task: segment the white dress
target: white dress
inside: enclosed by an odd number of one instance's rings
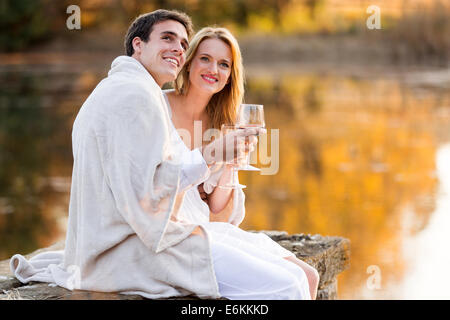
[[[228,206],[232,211],[229,222],[209,222],[210,211],[208,205],[202,200],[196,185],[186,191],[177,218],[191,223],[193,222],[201,224],[207,231],[211,242],[211,250],[216,277],[221,295],[230,299],[310,299],[308,282],[305,274],[301,268],[293,263],[283,258],[296,255],[284,248],[263,233],[254,233],[242,230],[238,226],[242,221],[245,215],[245,195],[242,189],[234,189],[232,201]],[[180,137],[172,123],[172,143],[181,154],[191,152]],[[222,168],[209,177],[204,183],[204,188],[207,193],[211,193],[222,172]],[[166,94],[164,94],[167,104],[170,117],[172,117],[169,101]]]

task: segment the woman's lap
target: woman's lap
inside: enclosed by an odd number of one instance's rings
[[[207,229],[214,237],[218,242],[225,243],[238,247],[245,247],[246,251],[256,252],[252,249],[257,248],[259,252],[262,249],[265,253],[269,253],[278,257],[280,256],[285,257],[292,256],[296,256],[291,252],[282,247],[265,234],[261,233],[248,232],[228,223],[218,222],[211,222],[206,225]],[[258,251],[257,256],[261,255]]]

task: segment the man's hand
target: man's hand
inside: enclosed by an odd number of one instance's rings
[[[245,157],[247,153],[253,151],[258,141],[257,136],[258,135],[265,132],[266,130],[262,128],[248,128],[244,129],[237,129],[213,141],[202,149],[202,154],[207,164],[210,165],[219,162],[228,162],[237,159],[241,159]]]

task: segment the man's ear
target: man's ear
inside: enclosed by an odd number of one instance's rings
[[[133,37],[132,44],[134,51],[134,53],[139,53],[141,52],[141,48],[142,40],[141,41],[140,37],[135,37],[134,39]]]

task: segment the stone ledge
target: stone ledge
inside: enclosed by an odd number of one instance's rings
[[[286,232],[282,231],[250,231],[253,232],[262,232],[266,234],[285,248],[295,253],[297,257],[317,269],[320,275],[319,289],[317,299],[324,300],[337,299],[337,275],[349,267],[350,253],[350,241],[344,238],[316,235],[294,234],[290,235]],[[46,283],[32,282],[27,284],[23,284],[13,277],[9,269],[9,260],[0,261],[0,300],[11,299],[50,300],[141,300],[145,298],[137,295],[127,295],[112,293],[93,292],[78,290],[70,291],[58,286],[53,286]],[[59,242],[47,248],[39,249],[32,253],[25,256],[28,259],[37,254],[44,251],[59,250],[64,249],[64,242]],[[189,299],[197,300],[197,296],[188,296],[174,299]]]

